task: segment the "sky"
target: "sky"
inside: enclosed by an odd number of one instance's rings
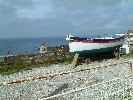
[[[124,33],[129,30],[133,30],[133,0],[0,0],[0,38],[6,38],[27,37],[66,37],[67,34],[71,34],[75,36],[87,36],[103,34],[120,33]]]

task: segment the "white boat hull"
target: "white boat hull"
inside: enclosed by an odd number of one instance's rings
[[[103,53],[110,52],[119,51],[119,49],[123,44],[125,41],[125,35],[123,34],[114,34],[116,35],[112,35],[104,37],[92,38],[93,39],[85,38],[74,37],[71,35],[67,35],[66,41],[67,39],[69,42],[69,49],[71,50],[69,50],[72,55],[76,55],[74,54],[77,53],[82,56],[83,55],[85,56],[89,54],[94,54]]]
[[[91,54],[95,54],[109,52],[114,52],[115,50],[119,50],[119,49],[125,41],[126,40],[121,40],[118,42],[104,43],[90,43],[76,42],[69,42],[69,46],[70,50],[69,50],[72,55],[76,55],[74,54],[77,53],[81,55],[81,56],[84,55]]]

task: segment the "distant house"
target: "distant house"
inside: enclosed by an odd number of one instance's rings
[[[127,32],[129,36],[133,36],[133,31],[132,30],[128,30],[128,32]]]
[[[47,47],[46,47],[44,42],[43,42],[40,48],[40,53],[44,53],[47,52]]]
[[[133,36],[133,31],[131,31],[129,35],[132,36]]]

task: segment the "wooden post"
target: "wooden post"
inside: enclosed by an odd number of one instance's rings
[[[133,65],[132,67],[132,62],[130,62],[130,79],[132,79],[133,77],[133,67],[132,69]]]
[[[90,63],[90,59],[86,59],[85,62],[86,63]]]
[[[74,57],[73,61],[71,65],[73,68],[77,66],[79,57],[79,54],[76,53]]]

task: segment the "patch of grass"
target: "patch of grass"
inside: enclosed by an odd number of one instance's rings
[[[130,57],[133,58],[133,49],[132,52],[131,50],[129,54],[122,55],[121,57],[124,58]]]
[[[8,64],[5,64],[1,65],[0,74],[5,75],[7,75],[15,73],[20,71],[23,70],[27,69],[29,67],[28,63],[18,62],[16,63],[11,63],[7,65]]]
[[[33,69],[31,68],[36,68],[44,66],[49,66],[49,65],[57,63],[57,64],[60,63],[68,62],[68,63],[72,62],[72,58],[64,58],[62,59],[51,59],[43,60],[26,62],[18,62],[14,63],[16,62],[12,63],[4,64],[5,63],[0,63],[0,74],[4,75],[8,75],[22,71],[29,70]]]
[[[68,64],[72,63],[73,58],[69,58],[65,60],[67,61],[66,62],[70,63]]]

